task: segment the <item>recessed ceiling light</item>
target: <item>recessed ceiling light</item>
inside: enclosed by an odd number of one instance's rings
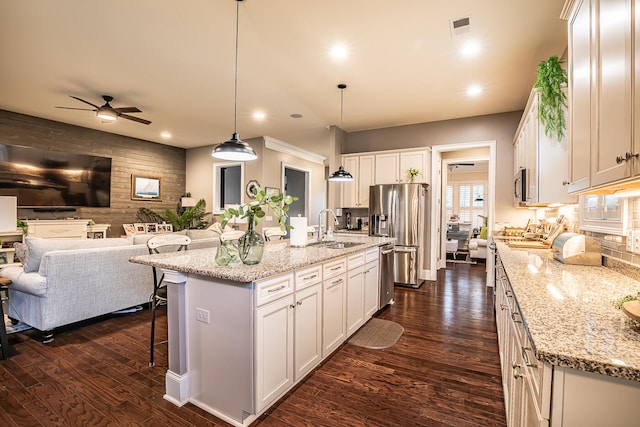
[[[331,49],[330,53],[332,58],[337,59],[343,59],[347,57],[348,53],[346,46],[342,44],[335,44]]]
[[[264,112],[258,111],[253,113],[253,118],[256,120],[264,120],[266,116]]]
[[[173,136],[172,135],[170,132],[164,131],[159,135],[164,139],[169,139]]]
[[[303,115],[298,113],[294,113],[290,115],[290,117],[295,119],[302,118],[303,116]]]
[[[467,88],[467,95],[473,97],[480,95],[482,92],[482,87],[478,85],[472,85]]]
[[[461,54],[465,57],[469,57],[469,58],[477,56],[480,52],[481,48],[480,43],[474,40],[471,40],[463,45],[461,49]]]

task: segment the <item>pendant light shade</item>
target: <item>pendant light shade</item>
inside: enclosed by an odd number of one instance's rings
[[[328,180],[334,182],[346,182],[353,181],[353,176],[349,172],[345,170],[343,166],[340,166],[338,170],[334,172],[329,176]],[[337,87],[340,89],[341,93],[340,122],[340,126],[342,129],[343,109],[343,99],[344,89],[347,87],[346,84],[339,84]]]
[[[344,170],[343,166],[340,166],[338,170],[331,174],[329,178],[328,179],[329,181],[338,182],[344,182],[353,181],[353,177],[348,171]]]
[[[238,58],[239,12],[239,2],[244,0],[236,0],[236,34],[235,57],[235,69],[234,92],[234,130],[231,139],[217,145],[211,153],[212,157],[223,160],[240,161],[248,161],[257,159],[257,155],[250,145],[240,139],[237,130],[237,99],[238,77]]]

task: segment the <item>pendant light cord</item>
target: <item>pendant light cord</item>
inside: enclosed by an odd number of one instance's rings
[[[343,103],[344,89],[341,89],[341,95],[340,118],[340,126],[342,130],[343,128]]]
[[[236,30],[235,53],[235,64],[234,87],[234,134],[237,134],[237,108],[238,86],[238,61],[239,39],[239,4],[241,0],[236,0]]]

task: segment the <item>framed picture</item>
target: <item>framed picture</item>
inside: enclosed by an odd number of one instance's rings
[[[280,194],[280,190],[279,188],[271,187],[265,187],[265,191],[269,197],[275,195]]]
[[[134,224],[123,224],[123,228],[125,232],[126,235],[128,236],[136,234],[136,230],[134,226]]]
[[[155,223],[146,223],[146,233],[156,233],[158,230],[157,226],[159,225]]]
[[[147,177],[132,175],[131,190],[131,199],[135,200],[158,201],[162,201],[161,186],[161,179],[156,177]]]
[[[143,223],[135,223],[134,225],[135,233],[138,234],[145,234],[146,232],[146,225]]]
[[[172,224],[168,224],[164,223],[162,224],[158,224],[157,230],[159,231],[157,232],[172,232],[173,230],[173,226]]]

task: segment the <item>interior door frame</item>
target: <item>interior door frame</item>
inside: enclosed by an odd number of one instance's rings
[[[431,221],[431,230],[435,230],[431,235],[431,247],[437,249],[431,251],[431,265],[435,265],[437,269],[446,268],[446,233],[443,226],[443,219],[446,214],[446,207],[442,201],[446,184],[446,164],[462,161],[458,159],[447,159],[443,168],[442,153],[470,149],[489,148],[489,159],[476,156],[465,160],[488,160],[488,179],[486,201],[487,199],[488,235],[492,237],[495,210],[496,167],[497,155],[497,144],[496,140],[483,141],[432,146],[432,174],[431,179],[435,205]],[[488,254],[486,259],[487,279],[487,286],[493,286],[493,257]]]
[[[305,192],[305,210],[304,215],[309,219],[310,207],[310,203],[309,205],[310,197],[309,193],[310,191],[310,185],[312,173],[311,169],[289,164],[281,161],[281,183],[280,187],[284,193],[285,191],[285,170],[288,169],[296,170],[305,174],[305,186],[304,184]]]

